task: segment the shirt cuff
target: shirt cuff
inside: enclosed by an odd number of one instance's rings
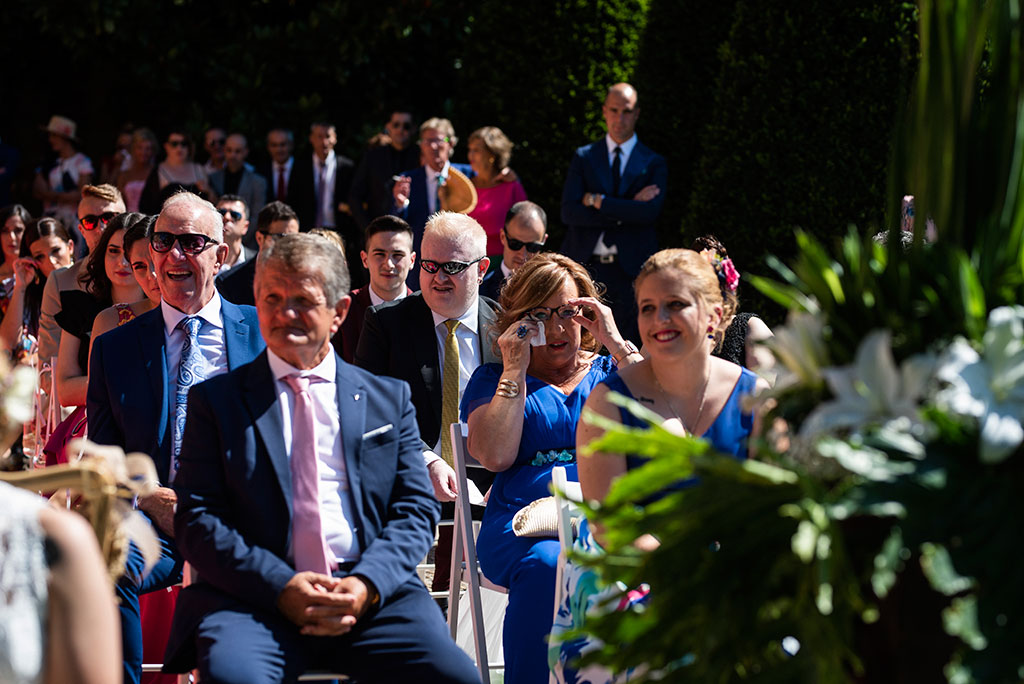
[[[432,451],[428,450],[424,450],[423,453],[424,465],[429,467],[433,462],[443,459],[439,455]]]

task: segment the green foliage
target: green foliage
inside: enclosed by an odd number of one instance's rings
[[[454,101],[454,122],[464,141],[479,126],[498,125],[516,145],[512,162],[531,199],[546,207],[553,232],[558,233],[561,192],[572,151],[604,134],[600,108],[607,88],[618,81],[630,81],[635,73],[649,0],[607,0],[596,4],[582,0],[562,0],[530,3],[529,13],[519,3],[485,0],[476,4],[466,24],[467,34],[455,91],[462,95]]]
[[[885,170],[889,157],[891,133],[900,100],[908,86],[913,64],[913,5],[889,0],[861,0],[855,3],[763,1],[739,0],[730,35],[720,49],[721,62],[711,122],[702,134],[702,155],[694,179],[692,199],[683,229],[688,238],[710,232],[720,236],[742,269],[764,274],[764,255],[772,253],[786,259],[796,248],[791,236],[795,225],[818,237],[840,235],[851,222],[864,227],[881,223],[886,202]]]

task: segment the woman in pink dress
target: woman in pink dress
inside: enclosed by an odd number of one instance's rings
[[[147,180],[154,168],[158,141],[154,133],[147,128],[140,128],[133,131],[130,146],[130,165],[119,174],[116,183],[124,198],[127,212],[138,212],[140,200]]]
[[[509,181],[501,179],[502,171],[508,167],[513,145],[498,127],[488,126],[476,130],[469,136],[468,149],[469,162],[475,174],[472,179],[478,198],[476,206],[469,214],[481,224],[487,235],[487,255],[493,257],[503,253],[500,235],[508,211],[515,203],[528,199],[524,189],[519,180]]]

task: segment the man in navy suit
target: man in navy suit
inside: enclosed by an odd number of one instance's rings
[[[548,237],[546,212],[538,204],[525,200],[514,204],[508,211],[500,237],[503,248],[503,257],[498,269],[490,269],[480,285],[480,295],[499,302],[500,291],[509,277],[528,260],[543,250]]]
[[[423,462],[409,385],[350,366],[334,353],[329,342],[349,310],[348,273],[341,252],[321,236],[302,234],[281,237],[259,256],[256,286],[259,325],[269,348],[253,362],[192,388],[179,475],[175,485],[180,500],[173,524],[180,550],[201,578],[180,593],[164,669],[184,671],[196,656],[202,681],[254,684],[295,681],[307,668],[341,670],[361,682],[480,682],[470,659],[450,640],[438,610],[414,570],[430,546],[438,511]]]
[[[602,110],[607,127],[605,138],[577,149],[571,161],[562,195],[561,216],[568,229],[560,251],[589,268],[596,280],[605,284],[617,325],[627,339],[637,340],[636,310],[632,289],[632,282],[644,261],[658,249],[655,225],[663,206],[667,180],[667,168],[665,159],[637,140],[635,128],[640,112],[636,90],[628,83],[619,83],[609,89]]]
[[[451,164],[450,157],[458,140],[451,122],[447,119],[434,117],[421,124],[419,146],[423,165],[407,172],[397,178],[393,187],[394,204],[391,214],[404,219],[413,230],[413,251],[419,254],[425,224],[429,217],[441,210],[438,190],[448,180],[449,170],[453,166],[468,177],[476,175],[468,164]],[[418,285],[418,275],[415,271],[410,273],[408,285],[415,290]]]
[[[184,191],[167,200],[154,227],[150,248],[162,297],[161,306],[93,340],[91,356],[87,402],[89,437],[96,443],[118,445],[128,452],[144,452],[153,458],[161,485],[152,494],[139,498],[138,506],[156,526],[163,554],[151,572],[143,578],[143,560],[134,545],[127,558],[125,576],[118,582],[125,664],[125,682],[138,682],[141,676],[142,638],[137,595],[169,586],[180,581],[182,563],[173,543],[172,515],[177,496],[169,486],[174,479],[180,447],[188,386],[198,378],[210,377],[252,361],[265,346],[260,336],[255,308],[235,306],[218,296],[213,281],[229,250],[223,242],[223,220],[210,203]]]

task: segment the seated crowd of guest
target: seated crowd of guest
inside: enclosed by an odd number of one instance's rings
[[[469,135],[468,166],[450,161],[457,141],[451,121],[432,117],[420,125],[417,150],[412,115],[397,110],[359,166],[336,153],[337,130],[323,121],[310,126],[310,154],[294,157],[292,132],[278,128],[267,134],[268,163],[253,167],[245,135],[211,127],[202,138],[209,162],[195,162],[189,133],[173,128],[164,138],[165,159],[156,161],[157,138],[147,129],[134,129],[113,183],[93,185],[77,150],[74,122],[56,116],[48,130],[64,171],[40,173],[36,189],[54,218],[33,219],[21,205],[0,210],[4,315],[0,341],[14,359],[56,360],[56,401],[70,413],[49,438],[50,462],[67,460],[64,444],[75,435],[151,456],[160,484],[136,504],[160,541],[160,559],[149,569],[133,542],[114,590],[119,603],[124,682],[139,682],[146,629],[139,604],[146,594],[179,583],[186,560],[199,578],[179,594],[163,662],[168,673],[198,668],[202,682],[292,682],[310,668],[344,672],[358,682],[478,682],[479,674],[442,625],[446,603],[433,601],[416,571],[437,536],[432,591],[448,590],[452,547],[452,502],[462,495],[480,505],[479,562],[485,577],[509,591],[504,626],[505,681],[513,684],[546,681],[559,542],[552,537],[518,537],[511,524],[517,511],[549,494],[552,467],[563,465],[589,498],[602,499],[614,479],[642,461],[628,454],[601,454],[577,463],[576,452],[599,432],[579,422],[584,407],[631,425],[636,420],[607,402],[609,390],[641,398],[673,428],[709,439],[718,449],[744,459],[756,421],[739,402],[760,382],[750,370],[768,327],[749,315],[736,328],[736,274],[724,246],[709,236],[692,250],[656,250],[654,228],[665,192],[665,160],[637,140],[638,94],[629,84],[616,84],[601,105],[609,135],[574,152],[567,174],[559,214],[568,231],[560,250],[548,242],[548,213],[530,200],[510,164],[512,143],[496,126],[483,127]],[[470,473],[469,491],[458,491],[450,424],[468,423],[468,450],[487,470]],[[599,550],[601,532],[582,525],[579,543]],[[62,222],[72,192],[77,193],[75,232]],[[577,642],[564,649],[570,655],[591,647]]]

